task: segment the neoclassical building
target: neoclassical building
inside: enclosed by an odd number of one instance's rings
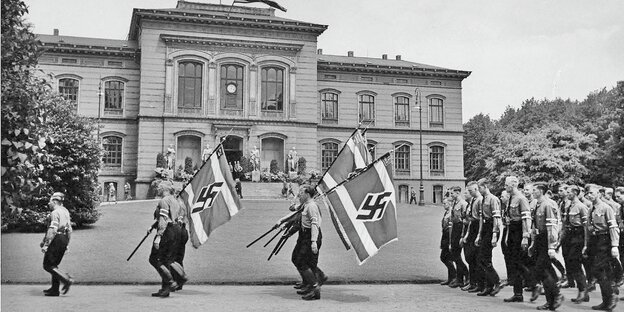
[[[443,189],[453,185],[463,185],[462,81],[470,75],[469,71],[456,70],[416,63],[383,55],[379,58],[357,57],[351,51],[342,56],[323,54],[316,41],[329,26],[276,17],[273,9],[264,9],[179,1],[174,9],[133,9],[127,41],[65,36],[57,34],[38,36],[45,50],[38,66],[52,76],[56,89],[67,98],[76,101],[79,114],[98,118],[101,128],[99,135],[107,152],[100,178],[101,185],[114,183],[121,197],[125,182],[131,183],[136,198],[145,198],[154,175],[157,154],[166,152],[171,145],[175,149],[176,166],[183,164],[186,157],[192,157],[194,164],[200,165],[202,151],[207,143],[213,147],[227,134],[224,146],[229,160],[235,161],[256,147],[260,150],[262,168],[267,168],[274,158],[283,169],[289,149],[296,147],[299,157],[306,157],[308,169],[326,170],[358,122],[369,126],[367,133],[371,150],[378,156],[394,148],[395,179],[401,202],[406,200],[411,187],[418,189],[422,162],[426,203],[439,203]],[[419,137],[422,126],[422,147]]]

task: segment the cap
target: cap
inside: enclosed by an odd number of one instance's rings
[[[55,192],[50,198],[50,200],[55,200],[62,201],[64,200],[64,196],[66,196],[61,192]]]

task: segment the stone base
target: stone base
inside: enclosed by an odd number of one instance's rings
[[[256,171],[252,171],[252,182],[259,182],[260,180],[260,171],[254,170]]]
[[[291,179],[291,180],[297,177],[298,177],[298,176],[297,172],[292,171],[290,172],[289,173],[289,179]]]

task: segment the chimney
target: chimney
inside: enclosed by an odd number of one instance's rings
[[[353,57],[354,56],[354,52],[352,51],[348,51],[348,57]]]
[[[382,60],[387,60],[387,54],[382,54]]]
[[[396,55],[396,60],[400,60],[399,61],[401,60],[401,55]]]
[[[58,36],[59,34],[59,29],[53,29],[53,34],[54,36]]]
[[[317,49],[317,53],[318,55],[322,55],[323,53],[323,49]]]

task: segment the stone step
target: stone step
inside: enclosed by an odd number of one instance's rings
[[[282,194],[283,183],[279,182],[268,183],[264,182],[252,182],[243,181],[241,184],[242,190],[242,194],[244,199],[277,199],[286,198]],[[174,186],[177,190],[181,190],[185,183],[178,181],[174,181]],[[294,194],[297,194],[298,190],[298,184],[294,183],[292,185]]]

